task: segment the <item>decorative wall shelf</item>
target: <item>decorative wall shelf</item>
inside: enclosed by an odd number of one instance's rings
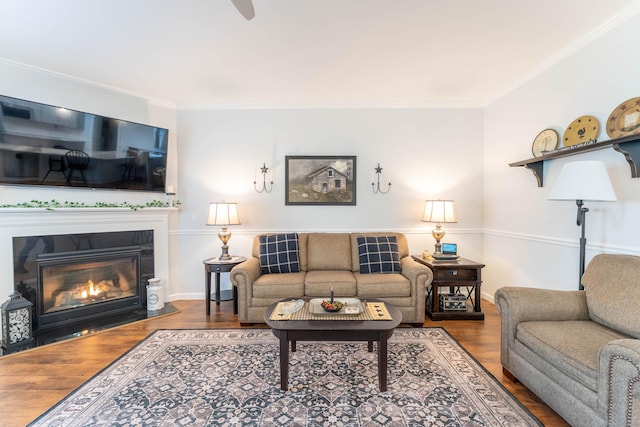
[[[509,166],[514,167],[524,167],[532,171],[538,182],[538,187],[543,187],[543,182],[544,162],[549,160],[602,149],[610,147],[623,154],[630,167],[632,179],[640,177],[638,170],[638,164],[640,164],[640,134],[635,134],[600,142],[588,143],[566,147],[550,152],[542,156],[516,162],[510,163]]]

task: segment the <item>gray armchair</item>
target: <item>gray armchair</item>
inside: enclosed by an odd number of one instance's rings
[[[564,291],[528,288],[508,287],[499,289],[493,297],[502,317],[501,358],[504,374],[513,380],[519,380],[573,426],[640,426],[640,256],[600,254],[592,259],[583,276],[584,291]]]

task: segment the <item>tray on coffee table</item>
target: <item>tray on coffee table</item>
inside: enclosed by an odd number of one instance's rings
[[[314,298],[309,301],[309,312],[314,315],[360,315],[364,310],[361,300],[356,298],[335,298],[334,300],[342,303],[343,305],[340,310],[333,312],[326,311],[321,304],[322,302],[328,300],[325,298]]]

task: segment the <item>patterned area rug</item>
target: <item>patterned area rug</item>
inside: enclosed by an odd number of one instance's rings
[[[122,426],[126,425],[157,426],[449,426],[542,426],[539,422],[442,328],[404,329],[397,329],[389,341],[388,392],[379,392],[378,387],[376,352],[369,353],[364,342],[299,342],[295,353],[291,353],[289,391],[280,391],[278,342],[269,329],[158,330],[31,424],[35,426]]]

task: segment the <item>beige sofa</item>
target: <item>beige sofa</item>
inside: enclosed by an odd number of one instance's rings
[[[592,259],[583,276],[584,291],[566,291],[510,287],[498,289],[494,300],[502,316],[501,360],[506,376],[519,380],[573,426],[640,426],[640,256],[600,254]]]
[[[404,323],[423,325],[425,313],[425,287],[430,285],[433,276],[429,269],[411,258],[406,237],[400,233],[298,233],[300,272],[262,274],[260,260],[260,235],[254,238],[251,258],[232,269],[230,277],[233,285],[237,287],[239,320],[241,324],[264,323],[264,312],[269,305],[281,299],[305,297],[328,297],[333,286],[336,297],[377,298],[394,305],[401,311]],[[360,272],[358,236],[396,236],[401,273],[380,273],[364,274]]]

